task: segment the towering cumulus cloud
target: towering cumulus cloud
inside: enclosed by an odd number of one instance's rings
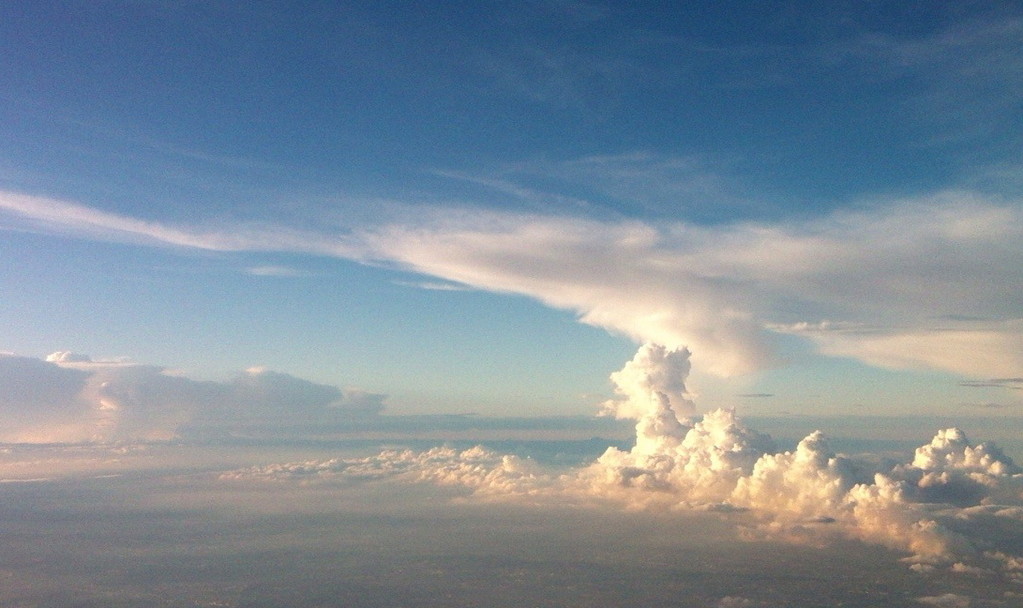
[[[649,343],[620,371],[612,375],[620,399],[609,405],[615,412],[637,420],[636,444],[629,452],[610,447],[598,461],[578,474],[578,481],[600,495],[640,508],[689,508],[748,511],[760,523],[749,532],[779,536],[838,533],[908,552],[917,568],[932,568],[942,564],[962,570],[965,562],[1013,571],[1021,562],[1012,553],[1023,538],[1023,477],[1020,470],[1001,450],[990,444],[972,445],[960,429],[940,430],[930,444],[917,449],[912,462],[885,469],[834,454],[820,430],[809,435],[792,451],[776,452],[770,438],[744,426],[730,410],[712,411],[699,418],[678,418],[677,403],[688,417],[693,415],[693,402],[684,399],[684,381],[689,369],[686,350],[670,351]]]
[[[621,370],[610,375],[618,398],[604,402],[604,413],[613,415],[619,418],[640,418],[652,409],[659,410],[666,408],[678,414],[689,415],[695,413],[695,404],[688,398],[685,382],[691,367],[689,349],[669,350],[658,344],[647,344],[641,347],[633,359]]]
[[[635,447],[627,453],[611,447],[593,468],[594,482],[608,490],[617,487],[637,487],[667,491],[671,494],[685,496],[684,500],[717,500],[733,486],[739,477],[748,474],[757,458],[772,447],[769,438],[739,426],[732,413],[727,411],[711,412],[698,422],[692,422],[688,416],[695,414],[695,404],[686,397],[685,381],[690,369],[688,349],[668,350],[661,345],[645,344],[624,368],[611,376],[619,398],[605,403],[605,409],[620,417],[637,419]],[[651,496],[639,494],[646,501]]]

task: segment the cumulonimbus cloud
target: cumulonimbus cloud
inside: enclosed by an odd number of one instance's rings
[[[1023,369],[1023,208],[1019,201],[1000,201],[965,192],[944,192],[927,197],[893,201],[811,219],[705,226],[632,220],[611,221],[475,210],[438,209],[376,224],[314,232],[258,224],[215,230],[188,229],[132,219],[66,202],[0,192],[0,211],[33,229],[150,244],[228,251],[288,251],[314,253],[397,267],[478,289],[526,295],[555,308],[574,311],[581,321],[642,342],[688,347],[699,370],[729,376],[779,364],[774,342],[779,335],[794,335],[814,343],[823,354],[853,358],[882,367],[938,369],[973,377],[1014,377]]]

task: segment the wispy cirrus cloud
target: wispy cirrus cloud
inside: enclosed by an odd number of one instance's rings
[[[262,225],[258,223],[225,225],[213,228],[203,227],[177,226],[157,221],[139,219],[101,210],[65,200],[6,191],[0,191],[0,211],[3,215],[1,229],[40,232],[110,242],[119,242],[147,246],[165,246],[221,252],[264,251],[289,251],[313,253],[330,251],[342,244],[337,239],[325,240],[318,235],[281,226]]]
[[[289,278],[306,277],[313,276],[310,272],[293,267],[277,265],[264,265],[249,267],[245,269],[246,274],[263,277],[272,277]]]
[[[898,112],[929,133],[931,145],[982,138],[989,146],[1003,141],[1007,130],[1018,135],[1019,99],[1023,92],[1023,18],[1011,13],[1003,14],[994,6],[986,13],[967,19],[959,19],[949,26],[922,35],[902,36],[886,33],[863,33],[849,40],[829,45],[823,52],[828,61],[850,62],[878,78],[899,82],[906,88]]]
[[[145,245],[168,245],[215,251],[239,251],[254,248],[255,242],[235,233],[202,231],[171,227],[160,223],[132,218],[61,200],[9,192],[4,192],[0,197],[0,207],[8,217],[5,228],[43,231],[101,240],[127,242]]]
[[[432,281],[396,281],[395,284],[431,291],[473,291],[472,287],[455,283]]]
[[[432,172],[437,175],[477,185],[506,196],[532,211],[577,213],[582,211],[620,217],[622,213],[657,218],[685,217],[699,221],[729,219],[739,212],[757,214],[765,210],[743,192],[743,187],[731,173],[726,162],[699,155],[664,155],[641,151],[618,154],[592,155],[562,160],[534,159],[485,168],[474,173],[440,170]]]

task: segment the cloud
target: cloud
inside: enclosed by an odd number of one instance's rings
[[[313,383],[283,373],[252,369],[226,382],[198,381],[168,373],[163,367],[115,362],[95,362],[87,356],[58,351],[44,361],[26,357],[0,356],[0,409],[5,421],[0,442],[65,442],[159,440],[177,437],[183,433],[196,434],[246,432],[277,434],[296,428],[320,425],[329,429],[377,415],[383,408],[383,395]]]
[[[227,251],[236,250],[245,246],[236,238],[213,234],[200,234],[182,229],[170,228],[161,224],[131,218],[64,201],[9,192],[4,192],[0,197],[0,207],[10,215],[25,220],[20,227],[33,228],[87,237],[144,244],[163,244],[194,248]]]
[[[790,333],[807,337],[814,341],[825,354],[841,357],[852,357],[876,366],[898,369],[926,368],[951,371],[962,374],[975,375],[991,372],[1010,372],[1020,369],[1023,362],[1018,346],[1023,336],[1023,319],[1009,319],[978,326],[974,324],[964,324],[958,329],[935,326],[908,331],[895,329],[885,330],[846,331],[803,327],[791,329]]]
[[[1019,54],[1023,23],[1019,15],[994,9],[975,16],[954,19],[951,26],[918,36],[902,37],[874,32],[860,36],[833,49],[834,53],[861,61],[864,68],[870,70],[872,76],[901,81],[909,93],[906,103],[910,111],[907,117],[933,131],[931,144],[970,140],[984,140],[989,146],[1001,140],[996,134],[1008,128],[1016,132],[1014,121],[1018,116],[1018,100],[1023,92],[1023,60]]]
[[[83,419],[88,419],[90,425],[96,425],[90,408],[78,397],[85,389],[90,374],[81,370],[63,368],[55,364],[31,358],[0,354],[0,409],[4,422],[1,438],[6,441],[38,441],[42,442],[76,440],[83,438],[79,425]]]
[[[638,151],[619,154],[594,155],[565,160],[537,159],[504,164],[473,174],[449,170],[432,172],[437,175],[484,187],[491,199],[496,192],[526,209],[536,212],[577,212],[582,210],[618,218],[621,214],[659,217],[677,217],[681,214],[692,220],[716,220],[733,217],[739,210],[746,213],[762,211],[727,174],[726,164],[696,155],[668,156]]]
[[[309,272],[285,266],[273,265],[259,266],[246,268],[245,272],[250,275],[264,277],[307,277],[312,275]]]
[[[480,447],[465,449],[438,447],[424,451],[386,450],[374,456],[272,464],[229,471],[219,477],[225,481],[297,482],[347,485],[368,482],[425,483],[465,490],[472,500],[538,504],[603,505],[655,511],[713,511],[736,518],[746,538],[819,543],[845,537],[881,545],[908,555],[906,563],[922,573],[942,569],[951,574],[974,576],[987,572],[1022,580],[1023,558],[1018,552],[1023,534],[1023,482],[1010,459],[993,455],[990,447],[971,446],[957,429],[944,430],[910,462],[876,473],[877,459],[858,461],[832,453],[822,432],[811,433],[794,451],[774,452],[769,438],[745,427],[728,411],[709,412],[668,441],[643,445],[626,452],[612,448],[590,465],[565,471],[547,468],[534,461]],[[919,457],[923,454],[942,454],[943,464]],[[961,492],[964,480],[977,484],[968,492]]]
[[[964,407],[968,407],[982,409],[991,409],[989,410],[1003,409],[1011,407],[1005,404],[992,402],[986,402],[982,403],[962,403],[961,405]]]
[[[191,230],[123,217],[64,202],[9,193],[0,194],[0,211],[42,229],[88,237],[216,250],[284,251],[313,253],[396,267],[476,289],[529,296],[551,307],[576,312],[580,321],[635,340],[688,348],[701,371],[722,375],[745,373],[781,364],[774,345],[780,333],[811,341],[823,354],[845,357],[888,368],[936,369],[976,377],[1015,377],[1023,367],[1023,317],[1023,296],[1016,286],[1023,284],[1023,209],[1018,201],[999,201],[964,192],[945,192],[926,197],[891,201],[811,219],[704,226],[666,222],[600,221],[569,217],[449,208],[411,214],[398,220],[341,231],[305,232],[281,227],[242,225],[230,230]]]
[[[413,482],[424,482],[470,489],[479,497],[491,496],[505,500],[511,496],[524,497],[548,491],[555,478],[542,471],[533,461],[510,455],[501,455],[478,446],[464,450],[440,447],[421,452],[409,450],[387,450],[371,457],[268,465],[227,472],[219,477],[224,480],[297,480],[305,482],[346,483],[387,480],[403,480]]]
[[[959,386],[975,388],[1004,388],[1016,390],[1023,390],[1023,378],[996,378],[983,381],[963,381],[959,383]]]
[[[611,375],[617,397],[604,403],[604,413],[620,418],[638,418],[645,414],[654,403],[663,404],[664,408],[687,415],[695,412],[695,404],[690,400],[684,382],[691,368],[689,351],[683,348],[671,350],[656,344],[644,344],[623,369]]]
[[[580,477],[590,481],[592,490],[634,506],[737,508],[750,511],[763,522],[757,532],[771,536],[806,535],[809,525],[911,553],[917,563],[951,563],[961,558],[972,560],[996,538],[1012,551],[1023,536],[1023,520],[1007,518],[994,522],[991,509],[1007,515],[1023,505],[1023,471],[992,443],[972,444],[961,430],[954,428],[939,431],[930,443],[917,449],[911,462],[893,467],[855,460],[832,453],[823,432],[817,431],[804,438],[793,451],[776,452],[770,438],[744,426],[730,410],[705,413],[698,422],[678,418],[665,401],[648,398],[646,411],[633,411],[637,422],[636,445],[629,451],[611,448]],[[660,360],[649,365],[646,373],[681,374],[673,383],[682,384],[689,369]],[[634,398],[650,393],[648,387],[635,383],[626,385]],[[989,566],[991,561],[982,558],[969,567]],[[992,505],[1005,505],[1010,511],[1000,511]]]
[[[78,353],[74,353],[70,351],[59,351],[51,354],[46,357],[44,361],[58,363],[85,363],[92,362],[92,358],[87,355]]]
[[[753,369],[767,364],[772,359],[760,329],[747,312],[730,303],[732,287],[714,277],[702,276],[698,270],[687,268],[682,254],[664,247],[664,235],[653,227],[637,222],[610,224],[562,218],[528,217],[484,213],[476,219],[456,218],[425,226],[388,226],[360,234],[368,258],[398,264],[410,270],[496,292],[527,294],[553,307],[575,311],[582,322],[611,330],[639,341],[655,341],[675,347],[687,345],[705,368],[721,373]]]
[[[149,246],[166,246],[222,252],[241,251],[290,251],[314,253],[331,247],[321,241],[310,242],[314,235],[279,227],[252,225],[228,225],[215,229],[171,226],[160,222],[138,219],[103,211],[76,203],[50,198],[0,190],[0,210],[8,219],[0,227],[10,230],[37,231],[98,240]]]
[[[344,411],[349,414],[377,414],[383,407],[383,395],[369,393],[359,390],[344,391],[337,387],[315,383],[286,374],[256,368],[249,370],[230,381],[220,385],[223,394],[219,395],[214,411],[216,417],[229,417],[238,416],[273,419],[284,413],[294,417],[293,421],[321,421],[326,422],[332,411]]]
[[[395,281],[395,284],[420,289],[432,291],[472,291],[473,288],[454,283],[430,281]]]

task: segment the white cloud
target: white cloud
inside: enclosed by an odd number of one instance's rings
[[[395,281],[395,284],[420,289],[431,291],[472,291],[473,288],[454,283],[430,281],[419,281],[415,282],[407,281]]]
[[[264,266],[257,266],[246,268],[245,272],[250,275],[264,277],[282,277],[286,278],[303,277],[311,276],[309,272],[302,270],[285,266],[275,265],[268,265]]]
[[[409,450],[386,450],[375,456],[345,459],[339,458],[322,461],[311,461],[260,466],[227,472],[221,475],[222,480],[292,480],[304,482],[341,483],[388,480],[403,480],[413,482],[426,482],[471,489],[477,497],[492,497],[505,500],[513,496],[520,498],[538,494],[549,494],[556,477],[544,472],[533,461],[510,455],[501,455],[478,446],[464,450],[458,450],[448,447],[439,447],[421,452]]]
[[[663,401],[676,414],[689,415],[695,413],[695,404],[689,399],[684,381],[690,372],[689,351],[683,348],[670,351],[663,346],[650,343],[642,346],[632,360],[621,370],[612,374],[611,379],[618,397],[603,404],[605,412],[620,418],[639,418],[649,410],[652,403]]]
[[[897,369],[926,368],[951,371],[968,376],[979,376],[1016,373],[1023,362],[1019,346],[1023,337],[1023,320],[1019,319],[984,322],[957,322],[958,328],[949,328],[939,324],[907,331],[898,329],[839,330],[826,327],[810,327],[803,325],[779,330],[808,338],[817,344],[822,353],[833,356],[852,357],[876,366]]]
[[[487,290],[528,295],[552,307],[576,311],[583,322],[626,335],[638,341],[655,341],[672,347],[688,346],[702,366],[713,372],[726,373],[759,368],[772,360],[759,326],[739,300],[734,300],[734,287],[689,267],[682,252],[665,247],[665,234],[650,226],[637,222],[606,224],[582,220],[485,214],[477,220],[456,219],[429,226],[387,226],[361,235],[367,257],[404,265],[409,269]]]
[[[88,355],[66,351],[58,351],[48,355],[44,361],[56,363],[85,363],[92,362],[92,359]]]
[[[442,446],[424,451],[388,450],[373,456],[265,465],[223,473],[222,480],[348,484],[375,481],[436,484],[466,490],[474,500],[544,504],[607,505],[655,511],[716,511],[724,515],[735,514],[738,522],[753,522],[754,527],[744,529],[746,538],[820,542],[842,536],[888,547],[909,556],[905,561],[916,571],[926,572],[941,568],[952,574],[975,576],[990,572],[1016,580],[1023,561],[1018,545],[1023,536],[1023,501],[1019,476],[992,474],[989,492],[974,495],[968,505],[935,504],[917,491],[926,484],[911,464],[875,474],[873,481],[860,479],[877,462],[855,461],[831,453],[821,432],[809,435],[793,452],[767,453],[767,438],[744,426],[728,412],[711,412],[691,426],[681,442],[664,444],[660,453],[636,449],[626,452],[612,448],[592,465],[568,471],[545,468],[532,461],[478,447],[462,450]],[[994,504],[995,497],[1011,500],[1011,504]]]
[[[173,226],[156,221],[143,220],[103,211],[73,202],[0,190],[0,210],[8,220],[0,226],[5,229],[38,231],[99,240],[150,246],[168,246],[213,251],[274,251],[321,252],[332,248],[312,234],[279,227],[252,224],[243,226],[229,225],[213,229]]]

